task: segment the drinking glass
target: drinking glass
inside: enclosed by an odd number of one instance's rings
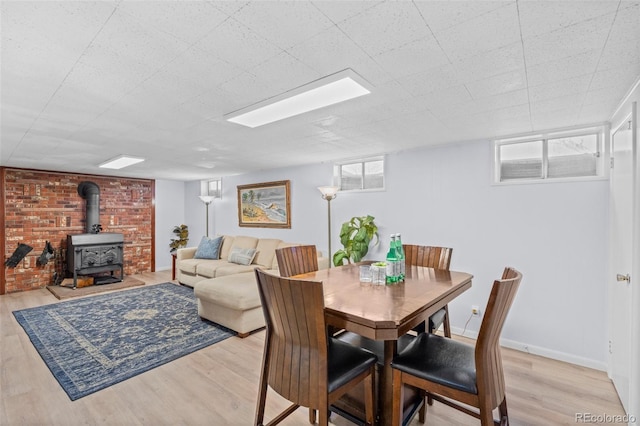
[[[359,268],[359,274],[360,282],[371,282],[372,280],[371,269],[369,265],[361,265]]]

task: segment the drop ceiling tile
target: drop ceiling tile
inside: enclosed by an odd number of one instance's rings
[[[196,49],[189,49],[181,54],[178,58],[165,66],[162,71],[179,75],[186,80],[190,80],[197,84],[205,90],[209,90],[219,86],[229,80],[244,72],[240,68],[215,56]]]
[[[536,86],[564,80],[571,78],[594,73],[598,65],[601,53],[601,49],[592,49],[575,55],[561,58],[533,66],[527,65],[527,78],[530,86]]]
[[[86,64],[93,60],[100,63],[100,52],[110,52],[117,65],[126,64],[130,67],[140,66],[145,68],[158,69],[177,58],[181,53],[188,49],[189,45],[168,34],[151,27],[145,26],[131,16],[117,10],[91,42],[91,47],[97,47],[97,55],[91,56],[91,52],[87,52],[82,59]]]
[[[456,70],[451,64],[446,64],[442,66],[428,69],[418,73],[396,79],[407,91],[417,96],[461,85],[460,79],[458,78]]]
[[[38,113],[45,106],[87,47],[95,33],[113,10],[113,5],[106,3],[90,8],[86,4],[69,3],[2,2],[2,72],[2,101],[19,105],[28,102]]]
[[[462,81],[471,81],[493,76],[506,72],[524,68],[524,57],[521,41],[517,42],[488,51],[478,55],[469,56],[463,59],[451,62],[456,73]]]
[[[582,106],[584,99],[584,94],[574,94],[561,97],[557,97],[552,99],[538,101],[530,103],[532,117],[542,113],[544,113],[556,111],[563,112],[567,110],[572,110],[577,114]]]
[[[616,92],[627,90],[633,85],[640,75],[640,60],[638,63],[626,66],[596,72],[593,76],[589,90],[596,90],[609,88]]]
[[[35,117],[45,106],[58,87],[66,72],[52,68],[51,73],[47,73],[43,68],[19,65],[14,62],[13,66],[19,66],[15,69],[8,69],[3,66],[1,73],[2,85],[1,89],[3,110],[5,107],[29,109]],[[3,50],[3,65],[6,64]],[[3,44],[2,49],[6,48]]]
[[[361,76],[372,85],[377,86],[388,81],[392,78],[366,53],[341,31],[334,26],[289,49],[287,52],[322,75],[329,75],[345,69],[350,68]]]
[[[222,84],[219,88],[229,93],[233,94],[236,103],[239,107],[235,109],[241,109],[247,106],[251,105],[260,101],[278,94],[263,84],[262,80],[252,73],[244,72]],[[236,110],[226,111],[225,114],[235,111]]]
[[[418,97],[431,112],[435,116],[440,119],[448,117],[472,114],[477,113],[477,107],[473,101],[469,92],[465,86],[459,85],[429,93],[425,95]]]
[[[132,17],[143,25],[165,33],[189,44],[193,44],[229,17],[227,14],[222,12],[211,3],[198,1],[182,2],[156,2],[134,1],[132,2],[121,2],[118,6],[118,11],[128,15]]]
[[[56,50],[72,50],[80,53],[108,19],[117,6],[118,2],[108,1],[94,3],[82,2],[50,2],[4,1],[0,3],[3,42],[10,39],[20,43],[44,45]]]
[[[585,1],[581,2],[578,8],[573,2],[561,1],[550,2],[548,1],[526,1],[517,3],[518,5],[522,34],[525,39],[533,36],[537,36],[571,26],[580,23],[594,19],[598,19],[604,15],[615,13],[618,6],[618,2],[606,1]]]
[[[486,78],[481,80],[466,82],[465,85],[474,99],[483,98],[526,88],[526,74],[524,69],[520,69]]]
[[[499,123],[506,122],[510,122],[514,120],[519,121],[529,121],[531,116],[529,104],[521,104],[480,113],[478,115],[485,117],[490,121]],[[511,123],[508,125],[512,125],[515,123]]]
[[[585,93],[588,89],[592,78],[592,74],[584,74],[584,75],[561,80],[530,87],[529,88],[529,92],[532,102],[536,102],[553,99],[559,97],[563,97],[569,95],[577,95]]]
[[[431,68],[436,68],[449,63],[449,61],[437,42],[430,36],[419,40],[413,41],[393,49],[388,50],[373,57],[374,60],[394,78],[398,78],[418,73]]]
[[[338,23],[346,19],[353,17],[362,13],[368,9],[369,9],[383,2],[372,0],[368,1],[354,0],[343,0],[338,2],[330,0],[320,0],[318,1],[312,1],[313,5],[317,8],[334,23]]]
[[[528,90],[524,89],[503,93],[493,96],[475,99],[474,100],[479,112],[485,112],[528,104],[529,100]]]
[[[415,3],[426,22],[432,31],[437,34],[451,27],[466,23],[501,8],[514,5],[516,1],[422,1]]]
[[[569,57],[574,57],[582,53],[593,51],[601,51],[605,44],[613,19],[613,15],[605,15],[604,18],[587,21],[566,27],[538,36],[523,39],[525,58],[526,66],[532,66]]]
[[[598,64],[598,71],[615,68],[624,67],[634,64],[640,63],[640,37],[633,39],[629,39],[620,43],[607,43],[602,54],[602,56]]]
[[[275,45],[285,50],[308,39],[333,25],[333,22],[329,19],[310,2],[292,1],[282,1],[280,2],[253,2],[244,7],[234,14],[233,18],[250,28],[255,32]]]
[[[240,109],[242,106],[237,104],[235,99],[231,94],[220,88],[215,88],[202,92],[197,96],[187,100],[179,105],[180,109],[191,113],[204,119],[218,122],[223,121],[223,115],[229,111]]]
[[[300,86],[314,81],[323,76],[312,69],[288,53],[283,51],[279,54],[268,59],[250,70],[252,74],[258,76],[261,84],[269,88],[270,97],[292,90]],[[257,103],[265,99],[256,99]]]
[[[163,69],[154,74],[143,82],[139,87],[146,92],[156,93],[158,99],[162,99],[161,103],[166,106],[176,107],[180,104],[198,96],[202,93],[203,88],[199,81],[191,78],[187,78],[182,74],[174,69]]]
[[[629,88],[621,85],[614,91],[611,86],[599,89],[590,89],[585,95],[583,105],[599,104],[608,111],[612,112],[625,95]]]
[[[211,54],[246,71],[274,56],[280,54],[282,50],[243,24],[232,18],[229,18],[194,45],[195,48]]]
[[[130,71],[124,63],[120,68],[112,62],[107,66],[103,67],[99,64],[92,61],[95,66],[78,63],[71,71],[64,81],[64,86],[68,86],[70,89],[84,91],[91,98],[95,97],[103,100],[106,102],[115,102],[132,90],[143,81],[145,73],[142,67],[132,67]],[[147,70],[149,76],[152,70]]]
[[[637,40],[640,36],[640,2],[636,1],[624,1],[620,3],[620,7],[615,17],[614,25],[611,29],[607,43],[610,44],[616,44],[623,43],[628,40]]]
[[[532,114],[532,123],[535,129],[540,130],[554,129],[571,126],[575,125],[579,123],[579,110],[575,108],[568,108],[563,110],[545,111],[540,111]]]
[[[597,103],[594,103],[583,105],[579,112],[578,117],[581,122],[588,123],[602,123],[603,121],[602,117],[610,117],[617,108],[619,106],[620,100],[610,100],[603,102],[599,99]]]
[[[449,58],[453,61],[457,61],[515,43],[521,39],[517,18],[517,8],[515,2],[476,17],[456,26],[444,30],[435,34],[436,38]]]
[[[343,31],[358,45],[369,54],[373,56],[431,35],[421,16],[413,2],[385,2],[368,9],[362,13],[336,24]]]

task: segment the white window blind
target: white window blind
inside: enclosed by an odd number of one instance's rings
[[[496,178],[498,182],[567,178],[594,177],[602,175],[601,134],[595,131],[585,133],[579,133],[559,135],[555,134],[543,135],[539,138],[534,138],[526,140],[503,140],[495,142],[496,156]]]

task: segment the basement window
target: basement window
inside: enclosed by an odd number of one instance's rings
[[[563,179],[575,179],[599,177],[603,176],[602,129],[584,129],[581,131],[561,132],[538,135],[526,138],[500,140],[494,141],[495,151],[495,182],[506,183]]]
[[[384,189],[384,159],[380,157],[370,159],[351,161],[334,165],[334,179],[337,181],[341,191],[350,191],[377,190]]]

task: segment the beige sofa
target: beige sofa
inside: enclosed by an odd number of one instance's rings
[[[220,252],[220,259],[194,259],[197,248],[185,248],[177,250],[176,263],[176,279],[182,284],[193,287],[198,303],[198,313],[200,317],[224,326],[237,332],[239,337],[246,337],[250,333],[265,326],[254,270],[259,268],[278,274],[277,260],[275,254],[275,249],[302,244],[284,242],[278,239],[262,239],[245,236],[224,236]],[[229,255],[233,248],[247,249],[256,248],[256,255],[250,265],[239,265],[228,261]],[[329,259],[323,257],[318,251],[318,264],[320,269],[329,268]]]

